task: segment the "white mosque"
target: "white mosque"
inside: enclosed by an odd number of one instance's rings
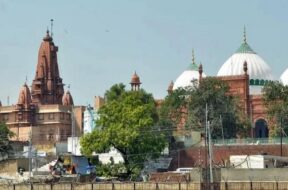
[[[269,136],[269,124],[262,99],[262,88],[268,81],[275,80],[272,74],[270,66],[251,48],[247,42],[245,27],[244,29],[243,41],[240,46],[224,63],[220,68],[217,74],[216,78],[227,82],[230,88],[230,93],[239,97],[244,111],[252,120],[254,129],[251,133],[251,136],[260,138]],[[168,89],[168,92],[179,88],[185,88],[192,85],[192,80],[201,80],[202,77],[206,77],[201,64],[199,65],[195,63],[194,52],[192,54],[192,62],[186,70],[176,79],[175,84],[171,83]],[[288,69],[286,69],[279,79],[284,85],[288,85]]]

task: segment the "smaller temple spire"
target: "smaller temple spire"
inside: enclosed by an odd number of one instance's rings
[[[243,37],[243,41],[246,45],[247,41],[246,34],[246,28],[244,24]]]

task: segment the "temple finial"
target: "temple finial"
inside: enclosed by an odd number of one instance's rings
[[[68,91],[70,91],[70,84],[67,84]]]
[[[195,62],[195,58],[194,49],[192,49],[192,64],[197,64]]]
[[[50,27],[51,31],[51,37],[53,37],[53,21],[55,20],[52,19],[50,20],[51,24],[51,29]]]
[[[27,84],[28,78],[26,74],[25,82],[25,86]]]
[[[244,43],[247,43],[246,32],[246,28],[244,24],[243,38]]]

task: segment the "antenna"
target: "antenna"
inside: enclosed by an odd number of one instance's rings
[[[55,20],[51,19],[50,22],[51,20],[51,37],[53,37],[53,21]]]

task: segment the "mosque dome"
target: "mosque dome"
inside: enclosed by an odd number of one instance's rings
[[[283,85],[287,86],[288,84],[288,67],[283,73],[280,78],[280,83],[281,81]]]
[[[173,86],[173,90],[175,90],[179,88],[185,88],[191,86],[193,86],[193,81],[198,80],[199,80],[200,75],[199,72],[199,64],[198,66],[195,62],[194,53],[194,51],[192,57],[192,62],[188,67],[176,80]],[[202,77],[206,77],[207,76],[203,73],[202,72]]]
[[[246,33],[244,28],[244,38],[243,42],[236,52],[224,63],[218,72],[217,76],[225,76],[242,75],[244,74],[243,65],[246,60],[247,64],[247,73],[249,76],[250,82],[250,94],[261,94],[262,87],[263,87],[266,82],[273,79],[269,65],[255,52],[252,49],[248,44],[246,40]]]
[[[18,103],[16,104],[21,105],[26,105],[26,106],[30,105],[32,101],[31,98],[31,94],[29,88],[26,83],[22,86],[22,87],[20,91],[18,99]]]
[[[72,96],[71,95],[69,90],[67,90],[64,94],[62,98],[62,104],[67,106],[68,105],[74,105]]]

